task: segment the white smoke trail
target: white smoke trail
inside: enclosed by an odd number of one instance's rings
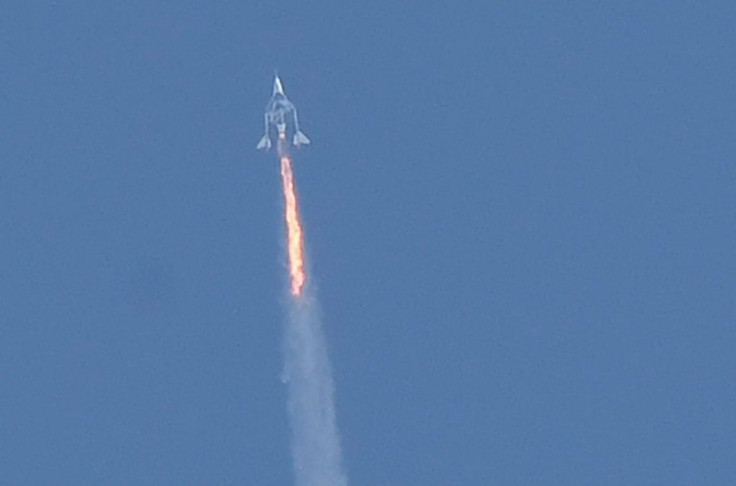
[[[308,285],[302,295],[289,298],[289,315],[286,327],[284,380],[288,387],[288,404],[289,420],[292,431],[292,452],[297,486],[347,486],[347,478],[343,469],[340,444],[335,412],[333,379],[324,336],[322,329],[319,305]]]

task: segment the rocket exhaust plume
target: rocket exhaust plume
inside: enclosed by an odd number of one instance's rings
[[[319,306],[314,291],[307,282],[303,235],[297,196],[290,158],[284,149],[280,154],[284,198],[288,264],[290,281],[290,293],[288,322],[286,326],[284,380],[288,386],[288,404],[289,420],[292,431],[292,451],[297,486],[347,486],[347,479],[343,470],[334,403],[334,386],[321,321]]]
[[[288,156],[281,155],[281,173],[283,186],[285,206],[285,215],[287,234],[287,241],[288,261],[291,283],[291,294],[296,297],[300,295],[305,282],[302,230],[298,211],[297,200],[291,166],[291,162]]]

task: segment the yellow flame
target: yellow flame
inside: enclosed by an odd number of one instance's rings
[[[290,159],[288,156],[281,156],[281,172],[285,202],[285,217],[287,228],[289,269],[291,280],[291,294],[298,297],[301,293],[305,282],[302,229],[298,212],[298,205]]]

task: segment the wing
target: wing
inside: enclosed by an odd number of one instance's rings
[[[262,137],[257,146],[257,149],[262,150],[269,150],[271,146],[271,142],[268,136],[268,134],[267,134]]]
[[[303,132],[299,131],[297,131],[293,138],[293,142],[294,146],[307,145],[311,143],[309,139]]]
[[[257,146],[257,150],[269,150],[271,146],[271,142],[269,136],[269,117],[268,112],[264,115],[264,130],[265,134],[264,135],[259,142]]]

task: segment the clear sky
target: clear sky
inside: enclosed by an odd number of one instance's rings
[[[0,468],[3,484],[205,484],[292,485],[281,350],[286,289],[278,166],[275,157],[255,151],[276,68],[313,144],[294,156],[313,279],[318,288],[336,385],[336,404],[346,466],[352,485],[732,484],[736,473],[736,264],[735,197],[736,55],[734,2],[420,2],[414,1],[330,2],[116,2],[10,1],[0,8]]]

